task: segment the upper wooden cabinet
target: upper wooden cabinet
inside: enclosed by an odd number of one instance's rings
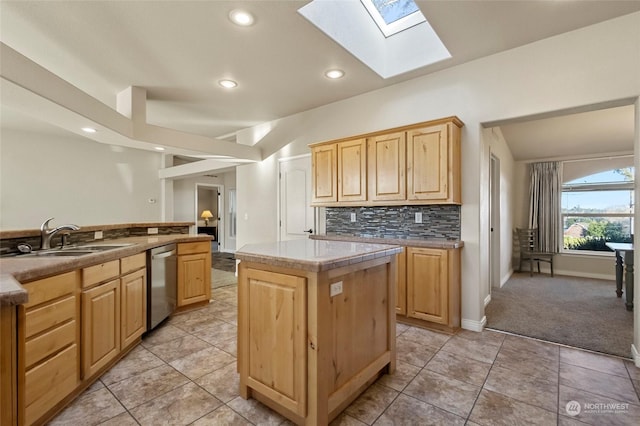
[[[461,204],[460,128],[464,125],[456,116],[444,119],[378,132],[351,139],[311,145],[314,185],[312,204],[317,206],[368,205],[447,204]]]

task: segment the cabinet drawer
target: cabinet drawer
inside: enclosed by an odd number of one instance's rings
[[[29,302],[23,305],[26,309],[48,301],[53,300],[68,294],[74,294],[78,277],[78,271],[74,271],[63,274],[24,284],[29,294]]]
[[[32,424],[64,398],[74,391],[78,381],[78,346],[74,344],[49,360],[28,371],[25,376],[25,424]]]
[[[43,331],[62,323],[66,322],[71,319],[75,319],[76,315],[76,299],[73,295],[66,298],[50,304],[45,305],[36,309],[27,311],[25,325],[25,337],[28,338]]]
[[[120,259],[121,264],[120,266],[121,274],[126,274],[133,271],[146,267],[146,251],[138,254]]]
[[[209,252],[211,245],[210,241],[201,241],[203,242],[184,243],[178,244],[178,255],[182,255],[200,253]]]
[[[98,283],[115,278],[120,274],[120,264],[119,260],[112,261],[89,267],[83,269],[82,288],[85,288]]]
[[[25,345],[25,366],[28,368],[68,345],[74,343],[76,339],[76,330],[77,322],[73,320],[41,335],[27,341]]]

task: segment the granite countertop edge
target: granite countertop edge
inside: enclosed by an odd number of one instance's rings
[[[137,254],[159,246],[173,243],[207,241],[213,240],[211,236],[207,235],[179,234],[167,235],[139,236],[108,240],[96,240],[96,244],[128,243],[133,244],[126,247],[75,257],[48,257],[44,258],[38,257],[21,257],[0,258],[0,305],[19,305],[27,302],[27,291],[19,284],[32,281],[106,262]]]
[[[464,242],[461,240],[434,239],[390,238],[366,237],[343,235],[314,234],[310,236],[311,239],[339,241],[360,242],[382,244],[389,244],[405,246],[431,248],[452,249],[460,249],[464,247]]]
[[[395,245],[375,243],[370,243],[388,247],[381,247],[376,251],[360,253],[353,255],[336,258],[320,259],[305,259],[259,253],[243,252],[241,249],[235,253],[235,257],[241,261],[265,264],[273,266],[302,270],[310,272],[320,272],[379,258],[398,254],[402,251],[402,247]]]

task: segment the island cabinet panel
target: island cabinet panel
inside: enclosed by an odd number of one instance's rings
[[[368,155],[367,159],[368,165],[368,174],[369,196],[369,201],[401,201],[406,199],[406,132],[397,132],[399,133],[386,134],[368,138]]]
[[[83,378],[89,378],[116,357],[120,352],[121,347],[120,334],[121,316],[120,312],[121,304],[119,278],[82,292],[82,328],[83,358]]]
[[[337,144],[338,154],[338,201],[344,202],[353,201],[365,201],[367,198],[366,143],[366,139],[363,139],[341,142]]]
[[[207,253],[201,253],[201,254],[183,255],[178,256],[178,283],[177,294],[178,298],[177,303],[178,307],[189,305],[195,303],[209,301],[211,293],[210,286],[211,262],[211,255]]]
[[[325,145],[312,148],[312,183],[313,187],[312,202],[317,203],[335,202],[338,200],[337,193],[337,144]]]
[[[247,296],[248,302],[248,337],[247,360],[248,372],[247,381],[250,386],[289,410],[301,416],[306,416],[306,282],[305,278],[264,271],[249,269],[246,273],[248,288]]]
[[[29,302],[17,308],[18,338],[17,342],[18,355],[18,423],[29,425],[35,423],[74,391],[80,382],[80,270],[67,273],[23,284],[29,295]]]

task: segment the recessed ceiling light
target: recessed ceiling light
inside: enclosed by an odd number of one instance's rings
[[[166,148],[162,147],[156,146],[158,147],[154,147],[155,150],[160,151],[164,151],[165,149]]]
[[[88,127],[84,127],[80,130],[82,130],[87,133],[95,133],[98,131],[94,128]]]
[[[233,81],[234,80],[223,79],[218,82],[220,86],[227,88],[234,88],[237,86],[237,82]]]
[[[229,19],[234,23],[241,26],[251,26],[254,22],[254,17],[250,13],[243,10],[237,9],[233,9],[229,14]]]
[[[325,72],[325,76],[328,78],[333,79],[338,79],[343,77],[345,73],[342,70],[338,69],[333,69]]]

